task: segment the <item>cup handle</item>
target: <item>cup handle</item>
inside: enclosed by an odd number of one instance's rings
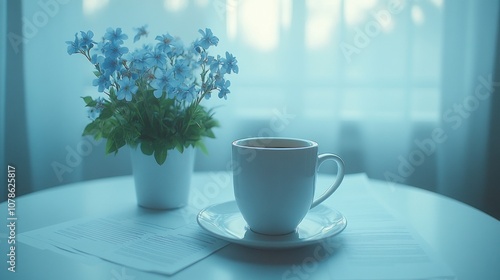
[[[318,199],[314,200],[310,208],[311,209],[315,207],[321,203],[334,193],[340,185],[344,177],[344,163],[342,159],[338,156],[334,154],[322,154],[318,156],[318,161],[317,165],[316,172],[318,172],[319,168],[324,161],[329,160],[333,160],[337,163],[338,169],[338,170],[335,182],[330,186],[330,188],[325,191]]]

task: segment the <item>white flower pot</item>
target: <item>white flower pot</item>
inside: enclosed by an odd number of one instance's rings
[[[191,178],[194,166],[194,161],[195,149],[190,147],[184,150],[182,154],[175,149],[168,151],[166,160],[161,166],[156,162],[154,156],[148,156],[142,153],[139,146],[137,149],[131,149],[131,159],[137,199],[138,204],[143,207],[155,209],[172,209],[185,206],[188,202]]]

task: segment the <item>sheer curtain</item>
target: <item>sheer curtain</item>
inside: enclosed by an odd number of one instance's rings
[[[6,47],[7,13],[7,4],[5,0],[0,3],[0,112],[6,112],[5,111],[5,91],[6,77],[5,73],[6,69]],[[3,154],[0,158],[0,166],[6,166],[5,159],[5,136],[1,136],[0,139],[0,152]],[[0,134],[5,135],[5,113],[0,113]],[[7,192],[6,190],[2,189],[0,192],[1,197],[5,197]],[[2,174],[0,178],[4,183],[6,180],[6,175]]]
[[[22,43],[23,39],[21,25],[22,5],[22,1],[3,1],[1,5],[1,24],[0,33],[2,37],[0,41],[0,54],[1,58],[0,63],[1,74],[0,93],[1,108],[0,127],[2,140],[0,140],[1,150],[1,159],[2,169],[5,170],[0,176],[4,183],[7,181],[6,175],[7,165],[11,165],[15,167],[16,175],[16,195],[21,195],[30,191],[32,171],[31,168],[27,135],[27,123],[24,75],[24,49]],[[6,193],[7,191],[6,185],[0,192],[3,200],[7,199]]]
[[[486,210],[500,220],[500,205],[499,201],[500,195],[500,173],[497,171],[500,170],[500,129],[498,129],[498,123],[500,119],[500,95],[498,93],[491,96],[491,112],[489,124],[488,138],[489,141],[487,149],[488,166],[487,181],[487,188],[485,196],[491,199],[486,199]],[[500,81],[500,48],[497,47],[495,61],[497,62],[493,78],[494,81]],[[500,46],[500,27],[497,30],[496,46]],[[498,85],[494,89],[498,89]],[[500,19],[498,26],[500,26]]]
[[[273,135],[311,138],[319,142],[322,152],[330,151],[338,153],[345,159],[348,172],[365,172],[373,178],[406,183],[434,190],[438,182],[438,172],[436,155],[434,150],[422,156],[417,147],[440,122],[443,45],[444,15],[446,4],[442,1],[239,1],[237,6],[227,5],[227,35],[243,54],[239,59],[242,71],[231,99],[236,105],[228,107],[232,121],[225,122],[238,137],[250,135]],[[281,121],[280,125],[272,124],[277,118]]]
[[[499,92],[500,81],[494,71],[499,65],[497,38],[499,25],[498,12],[499,14],[499,1],[447,1],[444,17],[445,23],[444,41],[443,70],[441,100],[441,112],[442,116],[440,125],[447,135],[445,140],[438,148],[438,182],[436,191],[461,200],[483,209],[485,204],[496,204],[498,213],[500,202],[500,197],[490,197],[486,194],[494,188],[499,189],[498,185],[488,184],[489,177],[495,174],[488,174],[488,165],[498,166],[496,162],[499,158],[488,158],[492,151],[488,150],[489,138],[495,128],[489,123],[498,123],[498,119],[492,119],[491,110],[498,110],[498,107],[492,107],[492,97]]]
[[[71,39],[76,31],[92,29],[98,37],[108,27],[121,27],[131,36],[133,28],[148,24],[151,42],[157,34],[168,32],[181,36],[186,43],[197,37],[198,28],[210,27],[220,39],[218,50],[229,50],[237,57],[241,73],[231,78],[232,88],[227,100],[211,99],[204,105],[218,107],[215,114],[222,126],[216,130],[217,139],[207,141],[209,155],[197,154],[196,170],[229,170],[230,142],[237,138],[251,136],[287,136],[313,139],[320,144],[320,152],[336,152],[345,159],[348,172],[365,172],[372,178],[409,184],[446,194],[481,208],[487,184],[482,172],[486,166],[490,98],[478,99],[478,107],[470,97],[481,83],[480,76],[487,80],[493,71],[499,8],[497,1],[393,0],[309,0],[303,1],[281,0],[162,0],[146,1],[89,0],[71,1],[55,0],[23,3],[23,15],[34,28],[24,27],[28,39],[25,45],[26,114],[28,119],[29,159],[33,164],[31,190],[88,179],[130,173],[129,155],[126,150],[120,151],[117,157],[103,155],[103,144],[80,136],[87,121],[80,96],[97,94],[90,84],[92,77],[91,69],[81,58],[67,55],[64,42]],[[462,117],[454,108],[455,103],[471,110],[469,118]],[[459,129],[454,129],[458,124],[457,114],[463,119]],[[324,172],[334,171],[332,166],[325,166]],[[42,3],[56,3],[48,8]]]

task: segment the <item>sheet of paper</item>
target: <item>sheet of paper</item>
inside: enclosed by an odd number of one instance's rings
[[[332,256],[327,262],[332,279],[455,279],[454,273],[450,269],[430,248],[427,244],[412,228],[408,226],[377,201],[368,188],[369,180],[365,175],[351,175],[345,185],[341,186],[328,203],[332,207],[342,212],[349,222],[346,228],[339,236],[323,243],[324,252],[330,252]]]
[[[141,219],[137,217],[127,218],[114,217],[76,220],[24,233],[19,236],[19,241],[45,249],[51,249],[61,253],[74,254],[81,257],[85,255],[97,257],[126,266],[141,270],[171,275],[196,262],[206,257],[227,244],[226,242],[215,238],[205,232],[196,224],[191,223],[173,228],[162,226],[150,219]]]

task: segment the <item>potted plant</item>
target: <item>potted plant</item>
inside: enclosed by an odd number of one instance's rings
[[[226,99],[229,92],[230,81],[226,79],[227,74],[238,73],[237,59],[227,51],[224,56],[209,56],[208,49],[217,45],[219,40],[210,29],[198,30],[202,36],[186,47],[178,37],[167,34],[157,36],[154,43],[144,45],[131,51],[124,45],[128,37],[120,28],[108,28],[100,41],[94,41],[94,35],[92,31],[76,33],[73,41],[67,41],[69,54],[81,54],[91,63],[96,77],[93,82],[101,96],[94,98],[87,96],[83,97],[91,122],[85,127],[83,134],[106,140],[105,153],[117,153],[121,147],[131,146],[132,164],[139,206],[164,209],[181,207],[187,203],[194,158],[194,147],[206,152],[202,139],[215,137],[213,130],[218,124],[213,115],[213,111],[203,106],[202,102],[216,92],[218,97]],[[147,36],[146,27],[140,27],[134,38],[134,43]]]

